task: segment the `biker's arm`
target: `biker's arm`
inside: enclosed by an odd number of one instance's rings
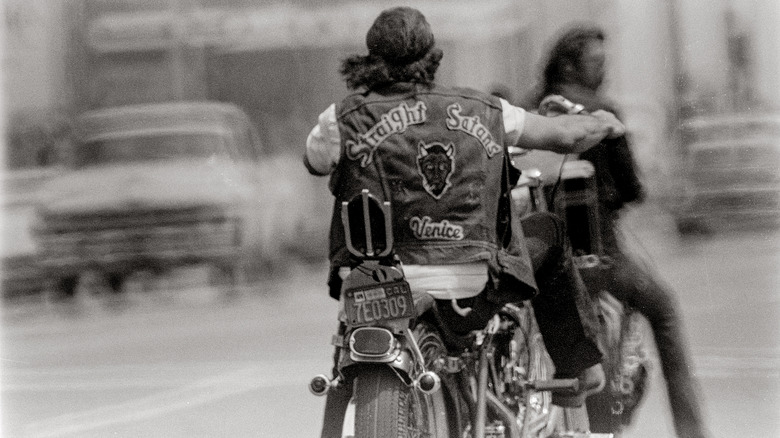
[[[324,111],[319,115],[318,122],[308,135],[306,143],[306,149],[303,160],[306,167],[310,174],[323,176],[331,173],[338,163],[340,156],[341,149],[340,144],[341,140],[335,113],[335,104],[332,104]]]
[[[554,117],[548,117],[526,112],[525,124],[517,144],[520,148],[546,150],[562,154],[583,152],[596,145],[606,138],[615,138],[625,134],[625,127],[611,112],[599,110],[586,115],[562,115]]]

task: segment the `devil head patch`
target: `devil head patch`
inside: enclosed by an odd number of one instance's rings
[[[446,145],[438,142],[427,144],[420,142],[418,145],[417,166],[422,179],[424,190],[437,200],[441,198],[451,185],[450,178],[455,169],[455,148],[452,142]]]

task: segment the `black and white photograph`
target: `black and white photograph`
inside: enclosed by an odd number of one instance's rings
[[[780,432],[780,0],[1,0],[0,22],[0,436],[11,438],[203,437],[442,438],[779,438]]]

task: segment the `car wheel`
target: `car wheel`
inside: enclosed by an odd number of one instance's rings
[[[217,284],[224,285],[229,287],[233,287],[237,286],[240,282],[240,277],[241,267],[239,263],[232,264],[223,264],[217,265]]]
[[[79,275],[70,275],[68,276],[57,279],[56,282],[52,297],[55,301],[59,301],[71,299],[75,296],[79,282]]]
[[[246,283],[243,275],[244,271],[240,262],[233,263],[217,263],[214,267],[210,281],[211,285],[219,288],[222,292],[223,300],[230,301],[239,297],[241,292],[241,285]]]
[[[708,225],[702,220],[694,218],[678,218],[676,221],[677,232],[682,236],[704,236],[712,234],[712,231]]]
[[[123,287],[127,276],[123,273],[118,273],[114,272],[107,275],[107,283],[111,291],[115,293],[120,293],[123,291]]]

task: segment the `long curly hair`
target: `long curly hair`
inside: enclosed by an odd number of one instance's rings
[[[340,71],[349,89],[367,88],[371,90],[387,86],[399,82],[408,82],[429,85],[433,84],[436,72],[444,53],[435,46],[434,36],[426,19],[417,9],[406,7],[395,7],[383,11],[376,19],[366,35],[366,44],[369,51],[368,55],[353,55],[343,60]]]
[[[344,78],[348,87],[353,90],[363,87],[370,89],[374,89],[400,82],[409,82],[427,85],[433,84],[438,67],[443,56],[443,52],[439,48],[434,48],[421,59],[406,65],[394,65],[387,62],[381,57],[370,55],[366,56],[354,55],[343,60],[340,72]]]
[[[578,72],[583,53],[588,42],[593,40],[604,41],[605,35],[601,28],[594,24],[588,23],[578,23],[567,30],[558,38],[550,51],[548,59],[542,72],[542,78],[541,95],[544,96],[553,92],[555,87],[562,83],[571,82],[579,83]],[[572,65],[575,69],[571,70]]]

